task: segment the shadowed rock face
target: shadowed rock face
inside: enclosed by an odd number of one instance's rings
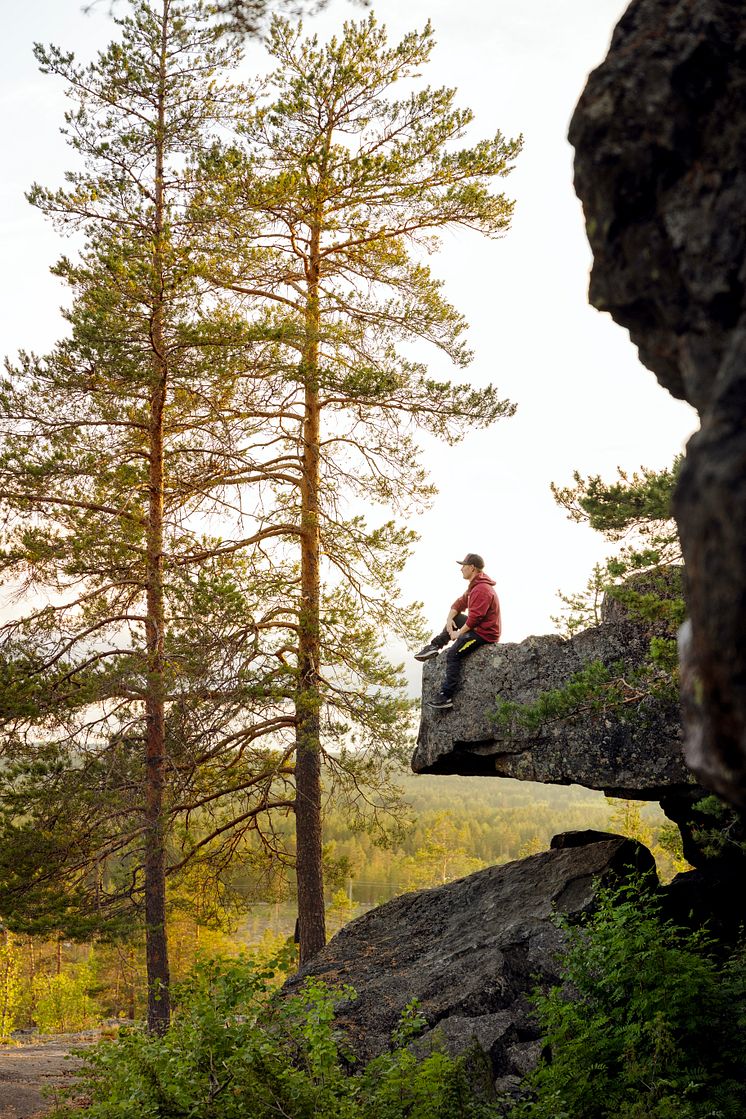
[[[489,868],[444,886],[400,896],[351,922],[304,968],[284,986],[285,993],[296,992],[305,976],[315,975],[332,985],[351,984],[358,998],[341,1006],[337,1019],[359,1057],[366,1060],[389,1049],[389,1040],[407,1003],[416,997],[429,1028],[416,1047],[426,1050],[437,1026],[442,1041],[452,1053],[465,1052],[477,1041],[491,1059],[493,1076],[518,1079],[537,1061],[540,1048],[526,997],[538,982],[557,983],[557,954],[563,936],[551,918],[555,911],[574,919],[592,907],[600,884],[612,874],[624,876],[631,866],[646,872],[655,868],[651,854],[635,841],[603,833],[569,833],[566,846],[561,836],[552,841],[556,849],[515,862]]]
[[[681,757],[681,725],[678,707],[645,700],[631,703],[621,714],[589,714],[570,722],[545,723],[538,731],[522,729],[501,730],[490,716],[499,698],[531,704],[542,692],[558,688],[589,662],[638,664],[647,656],[650,634],[629,621],[603,623],[568,640],[554,635],[527,638],[523,643],[486,646],[472,654],[465,666],[452,711],[434,711],[425,702],[437,692],[444,670],[444,656],[423,665],[423,702],[420,729],[412,766],[415,772],[509,777],[551,784],[575,783],[616,796],[656,800],[689,790],[694,782]]]
[[[569,129],[576,152],[575,181],[584,209],[594,260],[590,290],[590,301],[628,329],[642,360],[672,394],[690,402],[701,414],[701,429],[690,441],[674,505],[687,568],[691,626],[683,643],[685,756],[701,780],[738,805],[746,805],[746,328],[746,5],[740,0],[634,0],[616,28],[607,59],[590,77]]]

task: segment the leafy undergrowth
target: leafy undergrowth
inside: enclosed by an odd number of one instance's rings
[[[86,1065],[71,1093],[88,1101],[85,1108],[71,1106],[54,1114],[60,1119],[254,1119],[488,1119],[501,1113],[471,1089],[465,1061],[437,1051],[418,1061],[406,1046],[425,1024],[414,1003],[408,1007],[392,1040],[391,1050],[359,1070],[334,1026],[335,1005],[355,997],[350,987],[333,990],[316,981],[307,981],[301,995],[277,999],[278,962],[264,964],[245,958],[202,960],[177,994],[179,1010],[168,1033],[162,1039],[134,1028],[84,1054]]]
[[[356,995],[350,987],[333,990],[312,979],[297,996],[279,999],[276,989],[289,960],[203,959],[177,994],[178,1010],[168,1034],[161,1039],[134,1028],[84,1054],[85,1067],[70,1095],[86,1099],[86,1106],[56,1112],[57,1119],[284,1119],[558,1119],[741,1119],[746,1113],[746,974],[742,947],[725,958],[707,933],[681,929],[662,917],[656,897],[639,881],[600,891],[598,908],[581,927],[566,926],[561,985],[533,997],[548,1056],[524,1082],[524,1100],[516,1104],[491,1097],[474,1055],[456,1059],[437,1049],[419,1060],[408,1046],[425,1024],[414,1002],[407,1008],[386,1053],[360,1068],[335,1025],[335,1010]]]
[[[659,901],[639,881],[601,892],[598,911],[581,927],[565,928],[567,939],[563,965],[564,984],[534,998],[549,1056],[524,1085],[533,1095],[513,1112],[511,1119],[742,1119],[746,1112],[746,973],[743,947],[724,958],[707,932],[682,929],[661,917]]]

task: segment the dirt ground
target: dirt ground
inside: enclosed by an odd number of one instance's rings
[[[56,1091],[71,1081],[74,1068],[80,1064],[80,1060],[70,1055],[71,1050],[96,1041],[90,1035],[63,1035],[52,1038],[35,1038],[28,1043],[0,1047],[0,1119],[35,1119],[48,1113],[55,1103]]]

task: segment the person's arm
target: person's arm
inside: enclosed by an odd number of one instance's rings
[[[486,616],[493,597],[490,588],[482,583],[477,583],[472,590],[469,600],[469,610],[467,620],[461,632],[465,632],[476,627]]]
[[[459,611],[452,607],[448,615],[445,627],[446,631],[453,640],[459,632],[454,625],[454,620]]]
[[[463,626],[459,631],[453,624],[454,620],[458,614],[463,612],[467,606],[467,594],[463,594],[451,606],[446,623],[446,630],[452,639],[466,631]]]

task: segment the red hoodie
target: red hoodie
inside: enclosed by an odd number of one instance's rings
[[[468,611],[466,624],[469,630],[473,630],[488,643],[498,642],[501,634],[501,621],[499,599],[494,589],[495,581],[482,572],[478,572],[469,583],[466,592],[453,603],[451,609],[459,613]]]

